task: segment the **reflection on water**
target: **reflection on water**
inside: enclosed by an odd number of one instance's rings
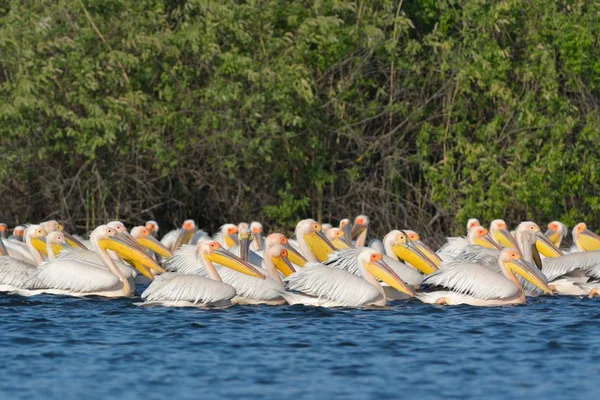
[[[600,372],[600,301],[556,296],[530,300],[530,305],[503,308],[439,307],[410,302],[395,302],[385,310],[318,309],[299,306],[236,306],[223,310],[180,309],[135,306],[136,299],[108,300],[40,296],[28,298],[0,295],[2,344],[0,352],[3,368],[0,384],[0,398],[93,398],[196,399],[219,398],[412,398],[467,397],[505,398],[558,397],[597,398]]]

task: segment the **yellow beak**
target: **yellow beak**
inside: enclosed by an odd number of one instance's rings
[[[77,247],[85,249],[88,249],[82,243],[70,234],[66,232],[63,231],[63,234],[65,237],[66,242],[72,247]]]
[[[144,275],[153,280],[153,276],[148,272],[147,268],[162,273],[166,271],[158,265],[155,261],[144,252],[134,248],[131,245],[115,235],[115,237],[111,237],[100,241],[100,244],[103,248],[115,251],[118,255]]]
[[[48,255],[46,245],[44,241],[41,238],[37,237],[33,237],[30,241],[34,248],[39,251],[43,254],[47,256]]]
[[[365,264],[365,268],[375,277],[385,283],[397,290],[409,296],[414,297],[415,293],[413,289],[400,279],[396,273],[382,260],[371,262]]]
[[[475,244],[485,248],[496,249],[500,249],[500,245],[499,247],[491,238],[488,234],[482,236],[474,238],[473,243]]]
[[[560,235],[558,231],[550,229],[548,229],[544,234],[553,244],[558,245],[559,239],[560,239]]]
[[[545,236],[541,232],[537,232],[536,235],[537,240],[536,241],[536,247],[539,252],[546,257],[558,257],[563,255],[562,251],[557,248],[552,241],[551,241]]]
[[[502,247],[507,248],[518,248],[518,246],[514,237],[505,229],[503,229],[493,232],[494,238]]]
[[[165,246],[152,236],[148,234],[148,236],[141,237],[137,239],[137,242],[144,247],[165,258],[168,258],[172,256],[172,253]]]
[[[600,236],[589,230],[585,229],[578,235],[577,242],[578,247],[579,247],[586,251],[591,251],[600,250]]]
[[[175,251],[180,248],[183,244],[188,244],[191,240],[193,236],[194,232],[193,230],[189,229],[185,229],[181,228],[181,230],[173,247],[170,251]]]
[[[273,257],[272,259],[274,264],[277,269],[278,270],[286,277],[296,272],[290,261],[287,257]]]
[[[393,251],[400,259],[405,261],[409,263],[418,270],[422,273],[427,275],[434,272],[439,269],[433,261],[432,261],[417,248],[412,246],[408,243],[400,244],[392,247]]]
[[[529,282],[537,287],[544,292],[549,294],[553,294],[553,291],[549,287],[547,283],[526,264],[521,260],[515,260],[508,263],[511,270],[515,273],[519,275]]]
[[[431,249],[427,246],[420,240],[418,240],[414,242],[414,244],[417,248],[419,250],[431,261],[438,267],[439,267],[442,261],[440,257]]]
[[[312,252],[320,262],[327,260],[329,254],[333,253],[336,249],[326,237],[321,230],[318,232],[313,232],[304,236],[304,240]]]
[[[266,279],[265,275],[260,272],[255,268],[245,261],[236,256],[223,248],[216,249],[206,256],[209,260],[215,263],[222,265],[231,269],[250,276],[262,279]]]
[[[290,261],[294,264],[303,268],[305,265],[307,261],[305,257],[300,254],[295,248],[288,243],[287,242],[284,246],[288,251],[288,257]]]

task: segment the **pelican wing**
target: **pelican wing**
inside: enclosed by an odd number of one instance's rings
[[[356,260],[359,253],[365,248],[347,248],[331,253],[328,258],[323,264],[329,267],[334,268],[341,269],[360,277],[360,272]],[[423,277],[418,271],[410,267],[399,261],[395,260],[384,254],[384,260],[397,275],[407,284],[413,286],[417,286],[422,283]]]
[[[475,245],[468,245],[461,250],[457,255],[456,260],[465,261],[471,263],[480,264],[493,271],[499,271],[498,260],[499,254],[500,256],[500,251],[496,249],[491,249],[485,248],[481,246]]]
[[[443,287],[455,292],[463,294],[467,294],[477,298],[487,300],[505,298],[514,296],[519,293],[519,288],[509,280],[500,274],[489,269],[484,266],[477,264],[458,261],[442,263],[440,269],[429,275],[423,280],[423,284],[426,284]]]
[[[166,248],[171,249],[172,249],[175,244],[180,233],[181,229],[180,228],[178,229],[172,230],[163,236],[161,240],[160,241]]]
[[[222,282],[194,275],[184,275],[169,272],[157,276],[155,279],[143,293],[142,297],[146,302],[185,301],[197,304],[208,304],[231,299],[236,295],[235,289],[231,286]]]
[[[600,251],[590,251],[588,252],[579,252],[567,254],[554,258],[545,258],[542,262],[542,272],[545,274],[549,281],[553,281],[559,277],[573,272],[576,270],[592,271],[599,267],[600,267]]]
[[[268,276],[267,271],[259,267],[255,268],[268,277],[265,279],[261,279],[249,276],[222,266],[218,266],[217,269],[222,281],[234,287],[238,296],[250,299],[271,301],[272,300],[278,300],[282,299],[281,293],[284,289],[283,285]]]
[[[67,248],[59,253],[56,258],[58,260],[67,260],[82,261],[86,263],[91,264],[103,269],[108,270],[99,255],[93,251],[81,248]],[[113,261],[117,267],[126,278],[130,278],[135,276],[135,272],[129,266],[122,262],[120,258],[115,260],[113,257]]]
[[[50,262],[44,263],[39,267],[37,276],[33,284],[33,289],[55,289],[83,293],[88,293],[110,289],[119,285],[120,282],[118,277],[106,269],[83,261],[66,259],[68,260],[55,260]]]
[[[0,285],[6,285],[26,289],[30,284],[30,282],[37,272],[37,267],[33,264],[24,261],[19,259],[8,256],[2,256],[0,259]]]
[[[28,262],[35,263],[35,259],[31,254],[25,243],[14,240],[4,240],[3,243],[4,243],[9,255],[20,260]]]
[[[168,271],[175,272],[186,275],[206,275],[203,265],[196,252],[194,245],[182,245],[173,255],[164,262],[163,267]]]
[[[447,243],[442,246],[436,253],[441,256],[443,254],[451,256],[457,256],[465,247],[469,246],[469,240],[465,237],[447,237]]]
[[[287,290],[300,292],[306,295],[329,300],[344,306],[355,307],[376,302],[382,295],[380,291],[374,286],[361,278],[341,269],[331,268],[318,263],[310,263],[304,268],[289,276],[284,280],[284,284]]]

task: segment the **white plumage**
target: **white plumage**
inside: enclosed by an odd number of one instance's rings
[[[26,289],[30,284],[31,280],[35,275],[37,271],[36,265],[24,261],[10,256],[2,256],[0,259],[0,291],[10,291],[14,289]]]
[[[84,261],[72,259],[66,259],[44,263],[38,268],[38,272],[30,288],[31,289],[46,289],[59,290],[81,294],[93,294],[99,291],[105,291],[118,290],[121,283],[118,277],[105,268]]]
[[[309,263],[306,267],[291,275],[284,280],[284,285],[288,291],[281,294],[291,304],[302,304],[329,307],[358,307],[374,303],[380,300],[383,295],[376,287],[361,278],[341,269],[331,268],[319,263]]]
[[[600,266],[600,251],[590,251],[588,252],[582,252],[567,254],[554,258],[545,258],[542,262],[542,271],[547,277],[550,282],[562,276],[570,273],[576,270],[591,271]]]
[[[438,286],[448,289],[453,292],[464,294],[480,299],[486,300],[507,298],[515,296],[519,294],[519,289],[515,284],[505,277],[479,264],[469,263],[457,261],[442,263],[440,269],[429,275],[423,280],[423,284]]]
[[[156,277],[152,284],[143,292],[142,297],[146,302],[146,304],[159,303],[163,305],[173,304],[178,306],[185,305],[180,303],[189,303],[196,306],[219,305],[226,303],[236,295],[236,290],[231,286],[225,283],[203,277],[191,275],[183,275],[176,273],[165,273]]]

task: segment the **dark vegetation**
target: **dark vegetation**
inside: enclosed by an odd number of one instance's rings
[[[53,218],[64,221],[69,229],[83,231],[114,217],[133,225],[153,217],[165,228],[191,217],[210,230],[227,221],[262,219],[270,228],[291,229],[299,218],[312,216],[325,222],[366,212],[379,235],[394,227],[409,227],[432,239],[463,231],[467,216],[487,221],[503,216],[511,225],[527,218],[543,223],[556,218],[570,225],[582,219],[595,228],[600,225],[599,101],[600,87],[600,7],[589,1],[450,0],[392,1],[306,1],[96,0],[0,1],[0,218],[11,224]]]

